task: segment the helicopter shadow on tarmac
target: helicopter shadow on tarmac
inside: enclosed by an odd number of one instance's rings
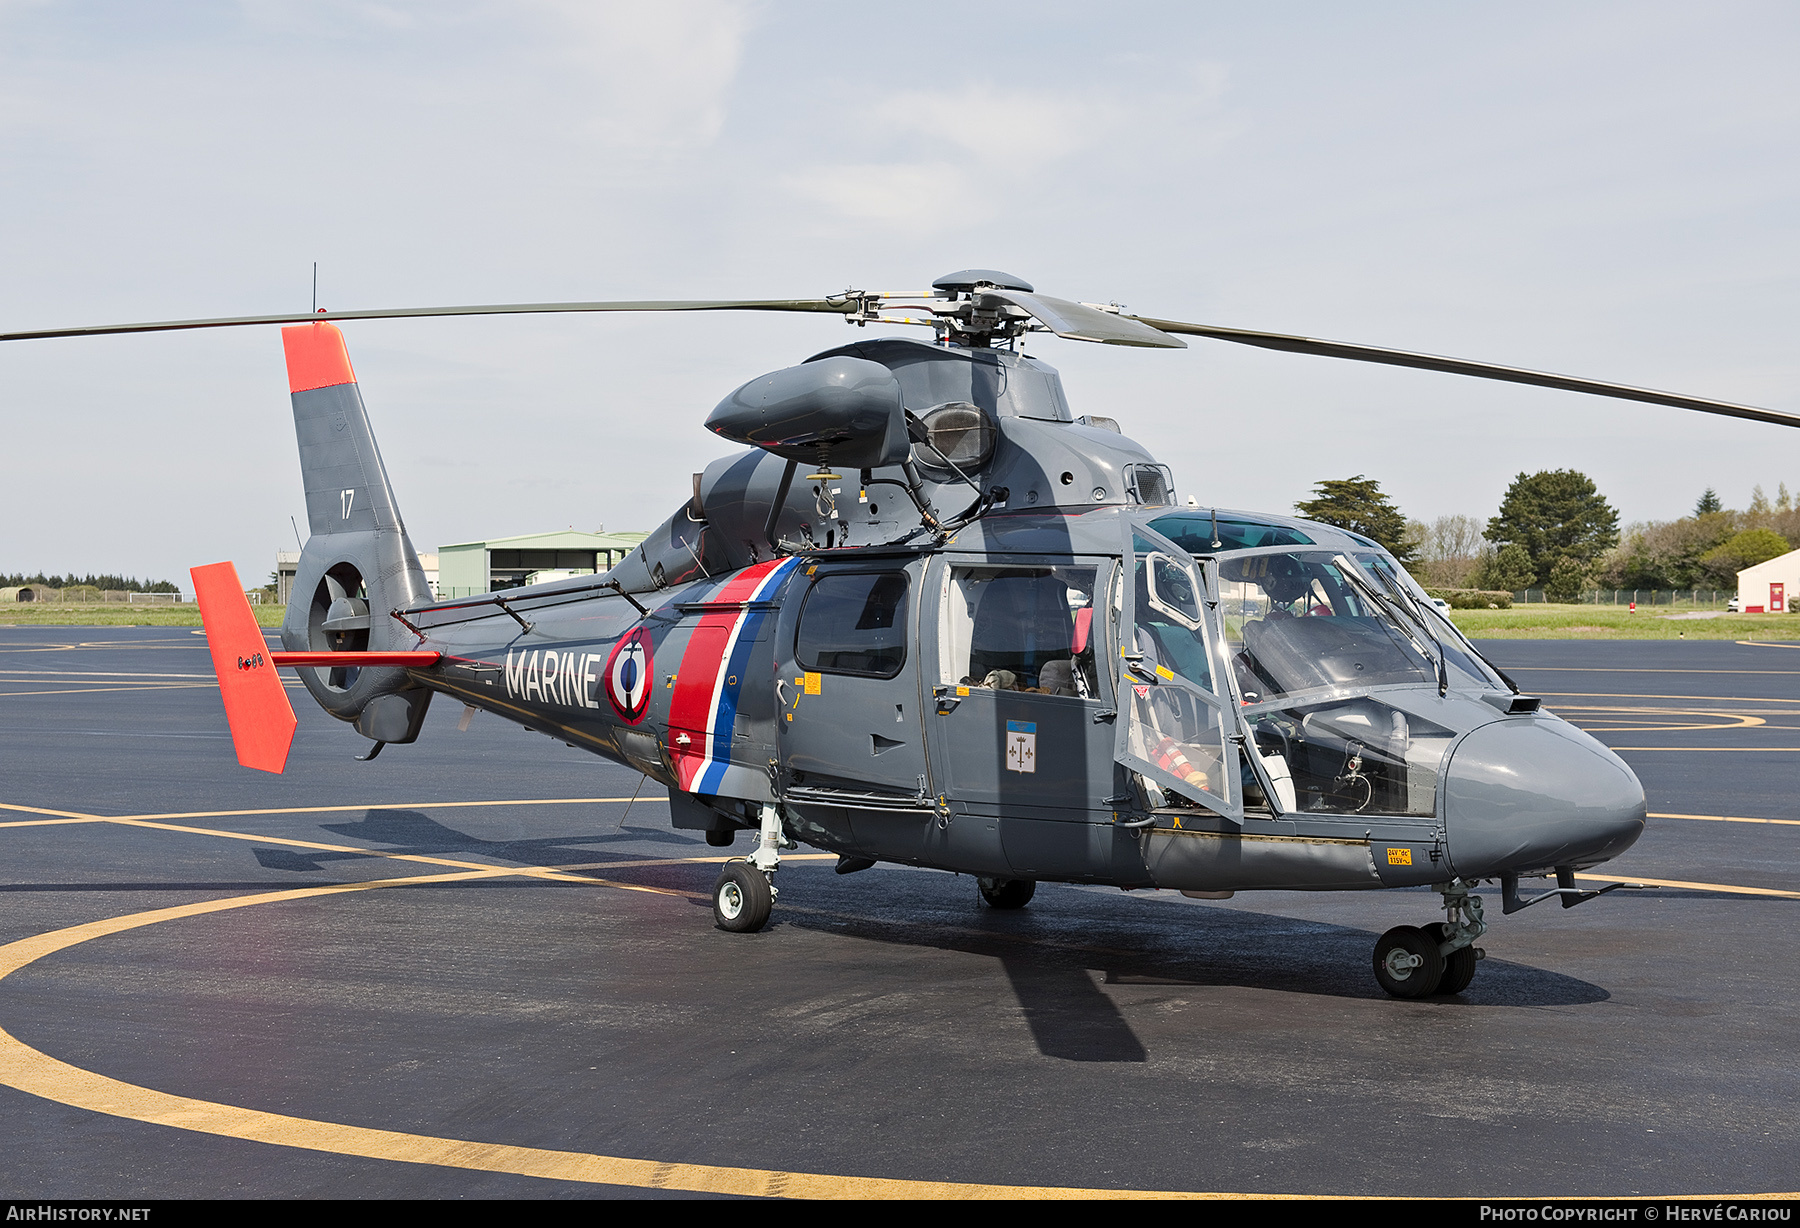
[[[850,883],[813,871],[805,882],[805,895],[775,909],[775,924],[877,942],[998,958],[1043,1056],[1083,1062],[1146,1062],[1147,1051],[1109,992],[1109,987],[1232,988],[1326,996],[1396,1006],[1367,975],[1370,932],[1355,927],[1159,899],[1115,900],[1100,892],[1041,890],[1029,910],[1006,913],[981,906],[971,883],[945,874],[899,870]],[[1602,987],[1558,973],[1490,957],[1467,992],[1408,1005],[1463,1007],[1588,1005],[1611,997]]]
[[[767,938],[787,927],[843,938],[995,958],[1004,970],[1039,1052],[1047,1057],[1080,1062],[1145,1063],[1150,1055],[1107,989],[1134,986],[1206,989],[1236,988],[1391,1003],[1367,974],[1370,932],[1349,926],[1157,898],[1117,899],[1096,891],[1042,890],[1030,908],[1016,912],[987,909],[965,877],[895,868],[841,878],[809,863],[791,863]],[[627,841],[656,843],[699,855],[704,847],[676,833],[639,828],[495,842],[470,835],[413,810],[372,808],[358,821],[321,825],[342,837],[405,855],[478,855],[535,865],[592,864],[595,846]],[[1587,1005],[1610,997],[1602,987],[1557,973],[1489,957],[1469,991],[1415,1005],[1458,1007]],[[356,855],[258,847],[252,851],[265,869],[312,873]],[[692,888],[688,865],[645,865],[647,883]],[[699,941],[766,942],[766,938],[717,934],[708,927],[694,935]],[[491,883],[432,884],[437,889],[499,886]],[[693,898],[694,911],[711,907],[709,898]],[[631,874],[628,864],[607,873]],[[642,855],[621,854],[622,864]]]
[[[554,866],[592,863],[595,846],[623,842],[667,844],[683,850],[693,850],[694,842],[668,831],[623,827],[598,835],[578,834],[511,840],[487,840],[444,825],[417,810],[370,808],[362,818],[353,822],[320,824],[321,829],[346,839],[383,847],[379,851],[432,856],[453,854],[486,856],[533,865]],[[258,847],[253,850],[259,864],[270,870],[301,872],[321,871],[328,863],[363,859],[360,853]]]

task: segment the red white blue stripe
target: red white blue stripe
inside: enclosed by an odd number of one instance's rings
[[[694,629],[683,652],[670,705],[670,748],[682,790],[713,795],[721,786],[730,757],[744,672],[763,623],[772,611],[752,608],[773,594],[800,560],[790,558],[759,563],[729,578],[705,600],[708,605],[738,607],[707,611]]]

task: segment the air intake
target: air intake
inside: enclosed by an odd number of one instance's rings
[[[1171,472],[1166,466],[1151,464],[1137,464],[1129,467],[1127,471],[1128,488],[1133,499],[1140,505],[1153,507],[1172,505],[1174,497]]]

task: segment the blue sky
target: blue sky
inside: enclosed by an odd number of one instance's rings
[[[1800,8],[1781,4],[981,5],[441,3],[0,3],[0,325],[7,328],[303,309],[318,260],[321,305],[338,308],[561,299],[815,295],[847,287],[908,289],[969,265],[1011,270],[1049,293],[1166,316],[1447,353],[1800,411]],[[1222,506],[1286,511],[1321,478],[1375,476],[1410,516],[1490,515],[1516,472],[1569,467],[1589,473],[1628,520],[1682,515],[1707,485],[1742,507],[1754,483],[1800,488],[1800,432],[1551,392],[1195,342],[1185,353],[1125,351],[1046,339],[1030,347],[1060,368],[1077,411],[1112,415],[1174,468],[1179,491]],[[420,546],[561,527],[649,528],[685,497],[689,474],[726,450],[698,424],[737,383],[852,337],[836,320],[745,316],[374,321],[345,329],[403,511]],[[246,578],[265,575],[302,509],[279,339],[271,329],[0,346],[0,415],[9,496],[0,517],[0,570],[111,570],[181,579],[191,564],[233,557]]]

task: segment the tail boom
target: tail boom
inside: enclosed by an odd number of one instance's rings
[[[278,667],[306,667],[353,668],[382,666],[416,668],[426,668],[436,665],[443,655],[435,651],[400,651],[390,652],[368,651],[303,651],[293,652],[277,651],[269,654],[271,662]]]

